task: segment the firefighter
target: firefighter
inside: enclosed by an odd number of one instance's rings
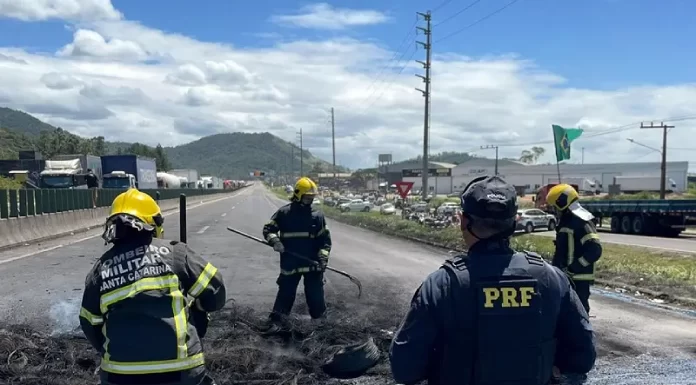
[[[396,383],[414,384],[427,379],[430,385],[507,384],[543,385],[563,373],[588,373],[596,360],[594,333],[588,318],[568,278],[563,272],[547,263],[537,254],[529,252],[515,252],[509,244],[515,229],[515,218],[518,207],[515,188],[497,176],[475,178],[461,195],[460,228],[469,253],[450,260],[425,279],[412,298],[411,305],[392,342],[390,350],[391,369]]]
[[[130,189],[114,198],[102,238],[113,246],[100,257],[86,277],[79,319],[81,327],[87,339],[102,357],[100,375],[102,385],[130,384],[213,385],[214,381],[207,375],[201,344],[200,330],[208,326],[201,324],[201,318],[207,323],[207,313],[220,310],[226,302],[226,289],[219,271],[183,243],[161,239],[163,232],[163,219],[159,206],[150,196],[135,189]]]
[[[578,192],[571,186],[567,184],[560,184],[550,188],[545,201],[555,209],[559,217],[558,224],[556,228],[557,234],[555,243],[556,247],[552,264],[565,271],[574,283],[575,289],[588,314],[590,310],[589,299],[591,286],[594,282],[594,265],[601,258],[602,248],[593,220],[594,216],[580,205]]]
[[[331,236],[322,212],[314,210],[312,203],[318,192],[317,185],[309,178],[303,177],[296,182],[290,203],[278,209],[263,227],[263,235],[267,242],[272,245],[275,251],[280,253],[280,273],[277,280],[278,291],[269,320],[273,324],[281,323],[291,311],[295,300],[297,287],[303,276],[305,296],[310,315],[314,320],[322,317],[326,309],[324,294],[324,272],[327,266],[332,245]],[[312,259],[316,264],[297,258],[291,254],[303,256]]]

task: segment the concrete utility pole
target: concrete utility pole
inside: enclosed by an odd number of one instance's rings
[[[660,199],[666,199],[666,162],[667,140],[667,135],[668,129],[674,128],[676,126],[665,125],[663,122],[659,125],[654,125],[652,121],[649,126],[642,123],[640,129],[650,129],[661,128],[663,131],[663,138],[661,156],[662,154],[661,165],[661,170],[660,193]]]
[[[297,134],[299,138],[300,146],[300,178],[304,177],[303,160],[303,138],[302,129],[301,127],[299,131]]]
[[[415,41],[426,50],[426,62],[415,60],[425,68],[425,76],[415,74],[425,82],[425,90],[415,88],[422,93],[425,99],[424,114],[424,128],[422,170],[422,197],[425,201],[428,195],[429,164],[428,157],[428,148],[430,113],[431,65],[432,32],[431,23],[431,11],[424,13],[417,12],[417,15],[422,16],[426,23],[426,27],[415,27],[426,35],[426,42]]]
[[[294,159],[295,159],[294,155],[294,151],[295,147],[294,143],[291,143],[291,153],[290,164],[291,162],[290,171],[290,183],[293,184],[294,184],[295,180],[294,179]]]
[[[495,165],[494,174],[497,175],[498,175],[498,163],[499,155],[498,157],[499,151],[499,147],[495,145],[486,145],[479,148],[484,149],[495,149]]]
[[[334,187],[335,189],[338,185],[336,167],[336,157],[335,136],[335,124],[334,109],[332,106],[331,111],[331,117],[332,137],[332,141],[333,163],[333,173]]]

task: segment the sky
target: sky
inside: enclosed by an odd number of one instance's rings
[[[211,134],[227,132],[269,132],[293,142],[302,128],[304,147],[323,159],[331,161],[331,107],[335,110],[336,162],[353,168],[375,167],[378,154],[392,154],[394,161],[422,154],[424,110],[423,81],[414,75],[424,75],[425,50],[415,42],[426,37],[415,28],[427,25],[416,13],[432,11],[430,152],[461,151],[492,157],[495,153],[480,146],[498,145],[501,157],[518,158],[523,150],[539,145],[547,150],[540,162],[553,162],[552,124],[585,129],[583,135],[572,144],[572,163],[660,161],[661,129],[640,129],[640,121],[674,124],[668,135],[668,160],[696,162],[696,146],[691,141],[696,131],[696,51],[690,49],[696,32],[694,0],[593,0],[573,1],[515,0],[347,0],[326,2],[205,0],[200,2],[152,0],[0,0],[0,105],[23,110],[47,122],[83,136],[103,136],[107,139],[170,146],[186,143]]]

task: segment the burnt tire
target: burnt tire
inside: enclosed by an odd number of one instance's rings
[[[328,375],[335,378],[344,379],[351,379],[359,377],[365,374],[365,372],[379,363],[382,355],[371,336],[366,342],[348,346],[342,348],[326,361],[322,366],[322,370]]]

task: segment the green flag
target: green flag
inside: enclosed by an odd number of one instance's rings
[[[557,162],[570,159],[571,155],[571,148],[570,146],[571,142],[581,136],[583,132],[583,129],[573,128],[564,128],[560,126],[556,125],[552,125],[554,136],[556,155]]]

